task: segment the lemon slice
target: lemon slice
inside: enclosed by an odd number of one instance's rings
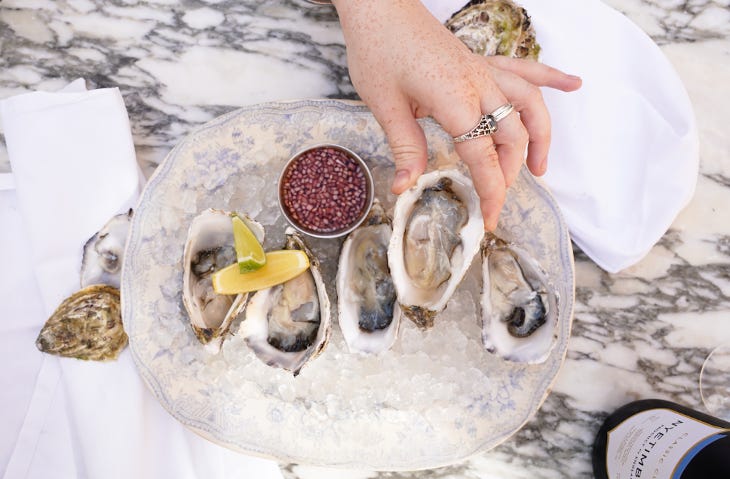
[[[239,294],[268,288],[287,281],[299,275],[309,267],[309,260],[305,252],[300,250],[281,250],[265,253],[265,265],[254,271],[241,275],[237,262],[218,271],[212,275],[212,283],[214,291],[219,294]]]
[[[237,255],[237,261],[240,273],[248,273],[259,269],[266,263],[266,257],[263,248],[254,234],[239,216],[235,215],[232,218],[235,250]]]

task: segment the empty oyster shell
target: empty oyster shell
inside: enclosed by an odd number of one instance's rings
[[[400,308],[396,300],[396,294],[388,266],[387,251],[392,231],[390,221],[380,203],[376,198],[368,216],[360,227],[351,232],[343,244],[340,255],[336,283],[338,299],[338,317],[340,328],[350,351],[354,351],[373,354],[388,350],[396,340],[400,323]]]
[[[245,317],[239,328],[239,333],[258,358],[268,365],[292,371],[296,377],[302,368],[321,353],[328,343],[331,331],[330,303],[320,271],[319,262],[293,228],[289,227],[285,232],[287,238],[285,249],[296,249],[305,251],[309,258],[310,268],[298,276],[282,284],[263,290],[258,291],[252,295],[246,308]]]
[[[420,327],[427,328],[432,326],[436,314],[442,310],[463,278],[478,250],[484,234],[483,220],[478,199],[471,180],[455,169],[435,170],[420,177],[416,185],[399,196],[394,207],[393,230],[388,251],[388,261],[401,310]]]
[[[106,285],[91,285],[75,293],[61,303],[42,328],[36,341],[36,346],[40,351],[61,356],[81,359],[102,361],[116,359],[127,344],[128,338],[122,327],[119,289]]]
[[[82,288],[94,284],[107,284],[116,288],[120,288],[121,269],[126,242],[127,234],[133,213],[132,208],[126,213],[120,214],[113,217],[105,224],[103,228],[88,240],[84,246],[81,270],[81,277],[80,284]]]
[[[245,308],[248,294],[230,295],[218,295],[212,288],[212,273],[237,261],[234,243],[232,216],[237,214],[209,208],[194,218],[190,226],[183,254],[183,302],[188,314],[193,331],[200,342],[206,345],[209,350],[214,353],[219,351],[232,323],[241,311]],[[264,227],[244,215],[239,215],[260,242],[264,242]]]
[[[517,58],[538,59],[540,48],[535,39],[535,32],[529,16],[524,8],[520,7],[510,0],[472,0],[448,20],[445,25],[475,53],[487,56],[500,55]]]
[[[557,340],[558,294],[547,274],[533,257],[517,245],[508,243],[489,233],[482,243],[482,272],[483,284],[480,303],[481,307],[482,339],[486,349],[510,361],[532,363],[543,362],[548,356]]]

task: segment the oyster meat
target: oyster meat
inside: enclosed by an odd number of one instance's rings
[[[292,371],[296,377],[302,368],[321,353],[328,343],[331,331],[330,303],[320,271],[319,262],[313,255],[300,236],[290,227],[285,232],[287,238],[285,248],[302,250],[309,256],[310,268],[300,275],[284,283],[253,293],[245,310],[245,318],[239,329],[239,333],[258,358],[268,365]]]
[[[345,340],[350,350],[364,353],[375,354],[388,350],[396,340],[400,322],[400,309],[397,303],[395,290],[388,265],[387,252],[392,230],[391,222],[379,201],[376,199],[367,218],[362,225],[349,234],[341,249],[336,283],[338,299],[338,321]]]
[[[61,356],[81,359],[102,361],[116,359],[128,342],[128,338],[123,329],[121,316],[120,295],[118,288],[107,285],[92,285],[78,291],[62,302],[43,326],[36,341],[36,346],[40,351]]]
[[[539,363],[547,358],[557,340],[558,293],[551,283],[547,274],[527,251],[490,234],[485,239],[482,246],[482,272],[483,286],[480,300],[483,344],[487,350],[511,361],[531,363]]]
[[[388,251],[388,261],[401,310],[421,328],[432,327],[435,315],[444,308],[468,269],[474,257],[478,253],[484,233],[483,221],[478,198],[470,179],[455,169],[433,171],[421,176],[416,185],[400,195],[396,202],[394,210],[393,229]]]
[[[232,323],[245,307],[249,294],[229,295],[219,295],[213,290],[212,281],[213,273],[237,261],[234,244],[232,216],[237,214],[209,208],[194,218],[189,228],[183,254],[183,302],[188,314],[193,331],[200,342],[206,345],[211,352],[219,351]],[[259,242],[263,242],[264,236],[263,226],[244,215],[238,215],[255,235]]]
[[[80,284],[82,288],[96,284],[107,284],[116,288],[120,288],[121,269],[126,242],[127,234],[133,213],[132,208],[126,213],[120,214],[111,218],[102,229],[89,239],[84,246],[81,270],[81,279]]]
[[[540,50],[535,38],[535,32],[527,11],[510,0],[472,0],[450,18],[445,24],[472,52],[485,56],[502,55],[510,57],[537,60]]]

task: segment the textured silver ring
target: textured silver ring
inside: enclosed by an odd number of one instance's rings
[[[476,138],[493,134],[498,130],[498,122],[500,121],[510,114],[514,110],[514,106],[510,103],[501,106],[489,114],[482,115],[477,125],[468,132],[453,138],[454,143],[457,143]]]

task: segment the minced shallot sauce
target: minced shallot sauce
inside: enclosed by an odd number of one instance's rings
[[[367,198],[367,180],[359,162],[342,150],[329,147],[321,147],[306,151],[292,161],[282,177],[282,203],[293,221],[305,228],[318,233],[331,233],[343,230],[351,226],[360,219],[366,206]]]

